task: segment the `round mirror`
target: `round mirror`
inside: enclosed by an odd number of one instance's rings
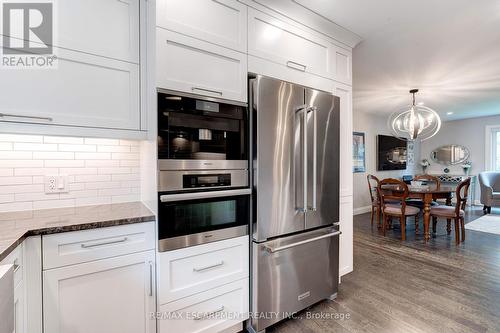
[[[468,160],[470,154],[469,150],[465,147],[460,145],[446,145],[436,149],[431,152],[431,159],[435,162],[445,165],[454,165],[462,163]]]

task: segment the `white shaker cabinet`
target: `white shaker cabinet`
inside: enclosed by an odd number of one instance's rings
[[[343,83],[347,85],[352,85],[352,51],[336,46],[335,55],[335,80],[339,82]]]
[[[353,271],[353,199],[352,195],[347,197],[340,197],[340,229],[342,233],[340,237],[339,252],[339,276],[345,275]]]
[[[133,137],[145,127],[141,125],[141,72],[145,67],[140,60],[141,39],[145,25],[145,8],[146,0],[73,0],[54,3],[54,11],[56,28],[54,34],[54,53],[57,57],[55,68],[33,69],[3,69],[0,78],[0,132],[22,133],[71,135],[98,136],[129,137]],[[109,129],[118,130],[113,134]]]
[[[298,27],[251,8],[248,8],[248,53],[250,55],[262,58],[284,66],[291,70],[305,72],[331,79],[333,79],[335,74],[335,63],[336,49],[334,45],[327,40]]]
[[[178,91],[243,102],[247,102],[247,55],[206,42],[157,27],[157,86],[160,88]]]
[[[0,113],[4,114],[0,121],[11,122],[34,123],[44,125],[61,125],[66,126],[110,128],[136,130],[140,130],[139,65],[67,50],[58,49],[58,69],[32,70],[3,70],[0,79]]]
[[[335,88],[333,94],[340,97],[340,162],[341,160],[340,169],[340,196],[352,196],[353,192],[352,160],[352,87],[339,83],[335,83]]]
[[[24,266],[23,262],[24,252],[24,248],[23,244],[19,244],[1,263],[0,261],[0,266],[5,265],[13,265],[13,283],[14,291],[13,289],[14,301],[14,328],[13,333],[24,333],[25,331],[24,327],[25,315],[25,292],[23,280],[23,274]]]
[[[245,53],[247,49],[247,7],[235,0],[157,0],[156,22],[157,26],[177,32],[209,42],[214,44]]]
[[[44,332],[57,333],[84,333],[88,332],[99,333],[119,332],[124,333],[152,333],[156,331],[156,324],[154,320],[149,319],[149,313],[155,312],[155,251],[143,252],[48,270],[43,272],[43,280]]]

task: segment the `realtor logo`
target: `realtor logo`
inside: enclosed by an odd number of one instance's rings
[[[57,57],[53,54],[54,34],[54,9],[53,3],[49,1],[39,2],[26,2],[4,1],[2,5],[2,59],[1,64],[3,68],[54,68]]]

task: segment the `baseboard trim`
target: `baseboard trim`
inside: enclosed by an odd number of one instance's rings
[[[371,211],[371,206],[367,206],[363,207],[355,208],[353,211],[353,215],[358,215],[367,213]]]

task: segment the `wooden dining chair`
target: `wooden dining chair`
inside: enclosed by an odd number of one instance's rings
[[[433,233],[437,232],[436,231],[436,225],[439,218],[445,218],[449,220],[453,219],[455,226],[455,236],[456,244],[460,244],[460,227],[462,236],[461,239],[463,242],[465,239],[465,220],[464,222],[466,203],[467,205],[468,191],[471,183],[471,179],[472,178],[468,177],[457,186],[455,193],[456,198],[456,202],[455,206],[450,206],[440,205],[435,207],[431,207],[430,213],[433,219]]]
[[[390,179],[384,179],[379,182],[378,191],[379,197],[381,200],[383,219],[382,217],[382,227],[384,236],[385,236],[389,217],[390,218],[395,217],[399,218],[401,227],[401,239],[406,240],[406,218],[409,216],[415,216],[415,221],[416,231],[418,228],[418,215],[421,209],[407,205],[406,201],[409,195],[409,190],[407,185],[403,182],[397,179],[388,178]]]
[[[415,181],[425,181],[429,183],[434,183],[437,188],[438,189],[439,189],[441,185],[441,181],[436,177],[431,175],[425,174],[421,174],[423,175],[417,175],[412,179]]]
[[[371,215],[370,219],[371,221],[371,225],[373,225],[375,215],[376,213],[377,225],[380,229],[381,225],[380,221],[381,217],[381,202],[378,193],[378,186],[380,182],[378,178],[374,175],[368,174],[367,177],[368,187],[370,196],[371,204]]]

